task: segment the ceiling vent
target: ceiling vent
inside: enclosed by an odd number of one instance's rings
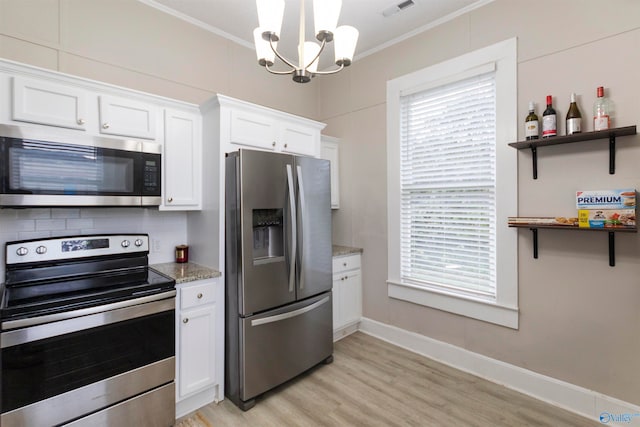
[[[397,4],[391,6],[382,11],[383,16],[387,17],[391,16],[408,8],[416,4],[414,0],[404,0]]]

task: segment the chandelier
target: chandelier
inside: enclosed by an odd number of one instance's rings
[[[349,26],[336,27],[342,4],[342,0],[313,0],[313,7],[316,38],[320,43],[312,41],[305,41],[305,0],[300,0],[300,16],[298,50],[298,60],[297,65],[283,56],[277,50],[277,43],[280,39],[280,33],[284,11],[284,0],[256,0],[259,22],[259,27],[254,30],[254,38],[258,63],[271,73],[282,75],[292,74],[294,82],[303,83],[309,82],[312,76],[337,73],[351,64],[359,33],[356,28]],[[317,71],[320,56],[326,45],[334,41],[335,63],[339,68],[323,71]],[[291,69],[280,71],[272,68],[276,56]]]

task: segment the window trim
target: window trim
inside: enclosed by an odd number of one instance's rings
[[[387,82],[387,182],[388,238],[388,297],[394,298],[517,329],[519,324],[518,298],[517,243],[517,230],[509,228],[506,220],[507,216],[517,216],[517,152],[506,144],[517,139],[517,38],[512,38],[391,80]],[[405,283],[400,279],[400,129],[400,97],[405,94],[438,86],[478,74],[494,64],[496,72],[496,141],[496,181],[497,204],[496,208],[497,224],[496,299],[489,301]]]

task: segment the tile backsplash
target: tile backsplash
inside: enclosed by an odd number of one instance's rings
[[[4,281],[5,242],[10,241],[84,234],[117,233],[148,233],[150,240],[150,249],[149,260],[151,264],[173,261],[175,245],[187,243],[187,217],[185,212],[167,212],[152,208],[34,208],[32,209],[0,209],[0,252],[2,261],[0,265],[0,283]]]

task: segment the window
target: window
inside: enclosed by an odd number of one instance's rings
[[[516,153],[506,145],[517,138],[516,40],[512,39],[390,81],[387,88],[388,130],[389,296],[514,328],[518,325],[517,296],[517,232],[507,227],[506,217],[515,214],[517,207]]]

